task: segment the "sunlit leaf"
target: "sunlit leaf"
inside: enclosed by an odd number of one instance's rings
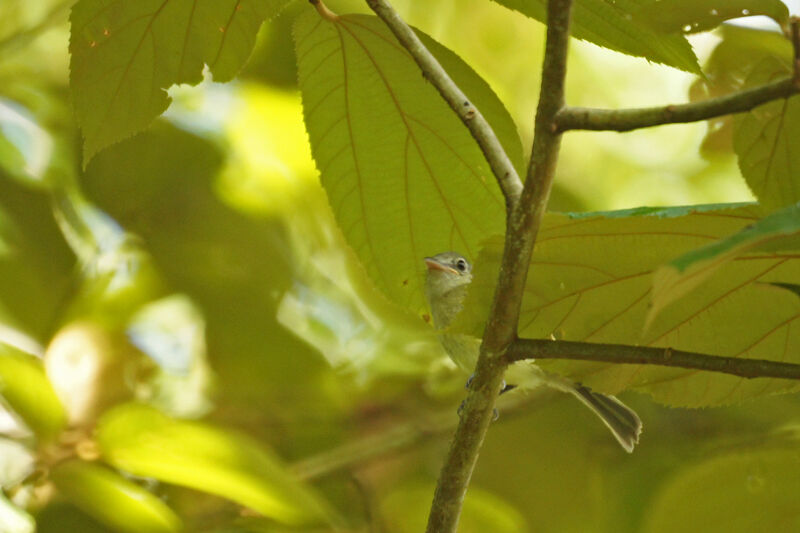
[[[695,81],[690,90],[689,95],[691,101],[695,102],[732,93],[745,88],[746,81],[755,67],[767,61],[773,62],[777,58],[791,58],[792,50],[790,42],[780,33],[773,31],[766,31],[732,25],[724,25],[715,32],[722,39],[710,55],[703,68],[704,77]],[[701,153],[707,157],[719,153],[731,153],[733,149],[733,116],[725,115],[709,120],[708,132],[701,148]]]
[[[650,533],[662,533],[678,531],[703,531],[732,533],[758,531],[794,531],[800,529],[800,508],[797,503],[797,495],[800,490],[800,455],[794,449],[764,449],[746,452],[725,454],[685,468],[663,488],[660,494],[651,505],[643,531]]]
[[[16,178],[25,180],[28,185],[38,185],[42,183],[47,168],[53,151],[53,143],[48,133],[40,127],[24,108],[12,101],[0,98],[0,166]]]
[[[0,493],[0,531],[7,533],[34,533],[36,529],[34,518],[21,509],[14,505],[6,498],[4,494]]]
[[[652,306],[648,315],[648,322],[652,321],[664,307],[679,299],[694,289],[738,257],[756,252],[777,251],[797,249],[800,232],[800,207],[794,206],[768,216],[746,227],[741,231],[723,239],[691,251],[658,268],[654,273],[653,280]]]
[[[139,476],[149,477],[218,495],[246,506],[264,515],[286,524],[306,524],[323,522],[331,518],[322,501],[290,474],[277,458],[261,445],[239,434],[197,422],[173,420],[153,408],[129,403],[110,412],[101,421],[98,432],[98,440],[105,460],[116,467]]]
[[[786,5],[779,0],[669,0],[651,2],[643,5],[636,15],[638,19],[647,23],[653,28],[663,32],[674,32],[693,33],[706,31],[715,27],[727,20],[746,16],[763,15],[770,17],[780,25],[786,24],[789,16],[789,11]]]
[[[51,441],[66,425],[66,414],[46,375],[39,359],[5,344],[0,344],[0,396],[38,437],[43,442]]]
[[[477,253],[479,239],[503,229],[504,203],[490,169],[468,131],[431,85],[422,77],[416,64],[379,19],[366,16],[342,16],[332,23],[311,12],[297,20],[295,34],[305,118],[316,163],[340,228],[374,280],[394,301],[418,311],[423,307],[422,287],[424,272],[421,258],[449,249],[458,249],[470,257]],[[489,87],[452,52],[422,36],[448,72],[496,128],[513,161],[521,168],[521,147],[513,122]]]
[[[717,274],[681,300],[681,305],[666,307],[646,331],[644,326],[649,304],[653,270],[675,257],[738,232],[760,218],[757,206],[711,207],[652,209],[578,215],[547,214],[537,242],[521,312],[520,335],[525,337],[669,347],[724,356],[758,358],[795,362],[800,359],[800,329],[791,327],[800,316],[800,300],[793,293],[771,284],[800,281],[800,262],[794,252],[748,254],[730,261]],[[611,394],[630,387],[650,393],[658,402],[685,407],[726,404],[777,392],[797,390],[797,383],[774,379],[747,380],[726,375],[644,365],[620,365],[567,361],[542,361],[540,366],[567,375]],[[476,265],[474,284],[457,327],[479,335],[496,279],[502,242],[499,238],[488,242]]]
[[[101,522],[122,532],[137,533],[147,532],[156,533],[167,533],[181,530],[181,521],[169,507],[157,497],[138,485],[106,467],[78,460],[70,460],[56,466],[50,473],[50,477],[62,495],[81,509]]]
[[[198,83],[202,78],[203,65],[207,64],[217,81],[228,81],[237,73],[251,53],[257,32],[263,20],[276,13],[287,0],[225,0],[197,2],[193,0],[144,0],[133,2],[122,0],[80,0],[73,8],[71,16],[71,90],[78,120],[84,136],[84,165],[100,150],[145,128],[166,109],[170,101],[165,89],[176,83]]]
[[[797,140],[800,135],[800,96],[794,96],[787,99],[777,100],[758,107],[745,114],[737,115],[734,119],[734,149],[737,154],[740,168],[748,184],[763,205],[774,208],[795,204],[800,200],[800,175],[797,171],[800,166],[800,152],[797,148]],[[769,82],[791,74],[790,65],[781,61],[763,61],[748,78],[747,85],[751,86]]]
[[[650,61],[665,64],[688,72],[699,73],[700,69],[691,46],[682,35],[657,32],[633,18],[643,3],[639,0],[575,0],[573,8],[571,32],[574,37],[626,54],[645,58]],[[546,20],[546,0],[494,0],[503,5],[541,22]]]

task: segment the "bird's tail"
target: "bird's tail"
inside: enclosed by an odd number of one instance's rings
[[[508,369],[505,376],[508,383],[518,386],[521,390],[529,390],[543,384],[555,389],[572,394],[595,413],[609,429],[617,440],[626,451],[630,453],[638,442],[642,427],[642,423],[637,414],[614,396],[598,393],[585,386],[564,377],[544,371],[536,365],[526,361],[522,363],[513,364]]]
[[[614,396],[597,393],[580,384],[574,384],[569,391],[596,414],[609,429],[620,444],[628,453],[632,452],[634,447],[638,442],[642,427],[642,423],[637,414]]]

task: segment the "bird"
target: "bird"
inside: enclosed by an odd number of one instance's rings
[[[439,340],[445,350],[456,365],[468,373],[473,373],[478,358],[481,340],[469,334],[452,332],[447,329],[462,309],[472,280],[472,266],[466,258],[457,252],[449,251],[423,258],[427,268],[425,284],[425,292],[435,329],[439,331]],[[642,427],[642,423],[637,413],[613,396],[595,392],[583,385],[561,376],[545,372],[529,360],[514,362],[507,370],[505,377],[509,385],[503,389],[516,388],[522,390],[531,389],[543,385],[571,394],[596,414],[607,427],[626,452],[631,453],[638,442]]]

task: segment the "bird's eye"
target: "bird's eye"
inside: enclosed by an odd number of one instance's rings
[[[465,259],[462,258],[457,260],[456,264],[456,268],[461,272],[466,272],[468,267],[468,265]]]

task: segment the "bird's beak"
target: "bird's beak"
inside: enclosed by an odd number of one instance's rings
[[[459,274],[458,271],[439,262],[433,258],[427,256],[424,260],[427,267],[429,271],[437,270],[453,274]]]

